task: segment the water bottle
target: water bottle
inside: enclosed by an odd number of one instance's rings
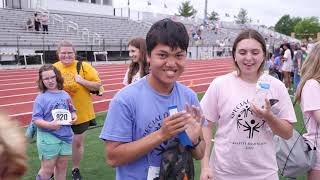
[[[180,133],[177,136],[177,137],[182,145],[185,147],[192,147],[193,145],[191,140],[187,134],[186,131],[184,131]],[[168,108],[170,116],[178,112],[177,106],[172,106]]]
[[[269,82],[266,74],[263,74],[258,80],[256,84],[256,94],[254,100],[254,104],[258,107],[263,109],[265,105],[265,101],[266,97],[268,99],[269,94],[270,90],[270,82]]]

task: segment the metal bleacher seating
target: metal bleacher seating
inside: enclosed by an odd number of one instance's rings
[[[126,45],[129,40],[134,37],[145,37],[146,33],[149,28],[149,25],[143,23],[130,20],[126,18],[110,16],[68,12],[54,11],[49,10],[49,34],[44,34],[33,31],[26,31],[25,24],[29,17],[33,17],[33,13],[37,11],[33,9],[26,10],[6,9],[0,8],[0,21],[2,26],[0,27],[0,53],[5,51],[1,49],[9,47],[22,49],[47,50],[53,50],[61,40],[69,40],[76,46],[77,50],[82,50],[99,51],[107,49],[110,50],[115,49],[119,50],[120,43],[125,44]]]
[[[0,8],[0,22],[2,26],[0,28],[0,51],[1,61],[6,58],[9,60],[14,58],[17,55],[23,56],[34,55],[40,55],[36,53],[56,50],[57,44],[62,40],[68,40],[72,42],[78,51],[87,51],[96,52],[95,56],[101,54],[106,55],[106,51],[121,51],[126,49],[128,41],[135,37],[145,37],[147,32],[152,24],[156,21],[163,18],[170,18],[170,15],[156,16],[149,14],[145,14],[144,17],[148,17],[140,21],[136,21],[123,17],[82,13],[48,10],[43,11],[40,9],[10,9]],[[190,47],[200,46],[205,47],[230,47],[238,33],[243,29],[248,28],[248,25],[241,25],[230,22],[221,22],[218,32],[210,28],[204,28],[201,33],[201,42],[190,38]],[[49,16],[49,34],[41,34],[43,32],[27,31],[25,26],[28,18],[33,17],[35,12],[46,12]],[[194,24],[200,25],[204,20],[194,20],[186,18],[176,17],[171,17],[185,24],[186,27],[189,31]],[[269,30],[265,30],[258,27],[250,27],[258,30],[267,37],[274,32]],[[272,43],[278,39],[278,35],[276,33],[273,37]],[[28,54],[22,52],[32,52]]]

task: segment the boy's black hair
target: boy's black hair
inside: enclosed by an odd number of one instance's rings
[[[187,51],[187,50],[189,43],[189,38],[188,33],[185,27],[182,23],[173,21],[173,20],[167,18],[162,20],[161,20],[152,25],[152,26],[147,34],[146,38],[147,50],[148,55],[151,55],[151,51],[159,44],[167,45],[168,46],[173,49],[179,48],[185,51]]]

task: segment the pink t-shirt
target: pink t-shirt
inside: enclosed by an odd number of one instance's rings
[[[256,84],[246,82],[239,78],[234,71],[226,75],[218,77],[211,83],[200,104],[206,118],[210,121],[215,122],[218,127],[215,137],[214,147],[211,154],[209,165],[212,167],[215,179],[222,180],[273,180],[278,179],[277,168],[273,139],[273,134],[270,128],[264,120],[255,116],[251,110],[249,102],[252,102],[256,93]],[[280,100],[272,108],[278,118],[282,120],[287,120],[290,122],[296,122],[295,112],[287,90],[282,82],[268,75],[266,78],[271,84],[269,98]]]
[[[312,117],[310,111],[313,111],[320,110],[320,83],[313,79],[307,80],[302,90],[301,97],[301,103],[300,103],[302,111],[304,115],[304,120],[306,124],[307,134],[306,132],[303,136],[307,139],[313,144],[315,142],[315,138],[317,130],[317,123],[313,116]],[[320,142],[318,137],[318,139],[318,145]],[[317,151],[320,151],[319,147],[318,149],[317,147]],[[320,157],[319,159],[319,167],[320,165]],[[318,135],[320,133],[319,129],[318,131]],[[310,118],[308,122],[306,121]]]

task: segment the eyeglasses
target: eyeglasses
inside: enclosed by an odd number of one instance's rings
[[[70,56],[74,55],[74,52],[60,52],[59,54],[63,56],[67,56],[66,55]]]
[[[56,76],[50,76],[52,77],[48,77],[41,79],[44,81],[55,80],[56,78]]]

